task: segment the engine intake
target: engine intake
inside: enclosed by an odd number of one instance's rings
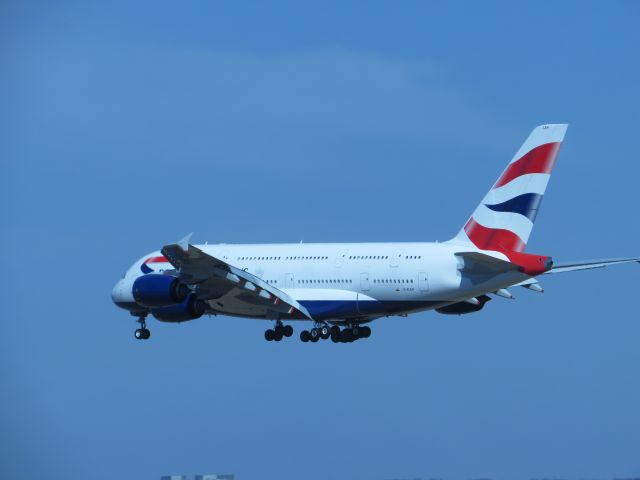
[[[164,307],[151,309],[151,312],[156,319],[166,322],[179,322],[197,319],[201,317],[206,311],[206,306],[205,302],[199,299],[191,293],[182,303]]]
[[[157,307],[163,307],[182,303],[188,296],[190,292],[189,288],[185,285],[180,283],[178,278],[169,275],[153,274],[148,274],[137,278],[133,283],[132,292],[134,298],[137,303],[143,306],[152,308]]]

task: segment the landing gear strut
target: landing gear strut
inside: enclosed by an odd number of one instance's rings
[[[146,314],[138,316],[137,322],[140,324],[140,328],[136,329],[134,333],[135,338],[139,340],[146,340],[150,338],[151,334],[150,330],[146,326]]]
[[[275,328],[266,330],[264,336],[267,341],[281,341],[285,337],[291,337],[293,334],[293,328],[289,325],[283,325],[281,321],[277,320]]]

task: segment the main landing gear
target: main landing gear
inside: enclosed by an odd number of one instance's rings
[[[140,328],[136,329],[134,333],[135,338],[139,340],[146,340],[150,338],[151,334],[150,330],[146,326],[146,314],[138,316],[137,322],[140,324]]]
[[[283,325],[281,321],[277,321],[275,328],[266,330],[264,336],[267,341],[281,341],[285,337],[291,337],[293,334],[293,330],[292,326],[288,325]]]
[[[355,324],[341,330],[338,326],[335,325],[331,327],[324,325],[317,326],[309,331],[303,330],[300,335],[301,341],[305,343],[309,342],[316,343],[321,339],[326,340],[330,338],[335,343],[349,343],[362,338],[368,338],[371,334],[371,328],[367,326],[362,326]]]

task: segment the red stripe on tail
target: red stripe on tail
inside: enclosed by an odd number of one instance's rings
[[[474,245],[480,249],[485,250],[510,251],[522,252],[525,248],[526,244],[514,233],[510,231],[502,229],[493,229],[485,227],[471,218],[464,227],[465,232]]]
[[[539,173],[550,173],[553,169],[557,155],[560,146],[560,142],[554,142],[541,145],[533,149],[516,161],[510,164],[496,183],[493,188],[497,188],[506,184],[516,178],[526,174]]]
[[[163,256],[159,256],[155,257],[151,257],[144,262],[145,264],[150,263],[168,263],[168,260]]]

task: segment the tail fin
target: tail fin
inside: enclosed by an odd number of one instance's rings
[[[561,145],[567,129],[568,124],[552,124],[537,126],[525,141],[501,175],[455,238],[450,241],[456,243],[472,244],[483,250],[512,251],[523,252],[527,243]]]

